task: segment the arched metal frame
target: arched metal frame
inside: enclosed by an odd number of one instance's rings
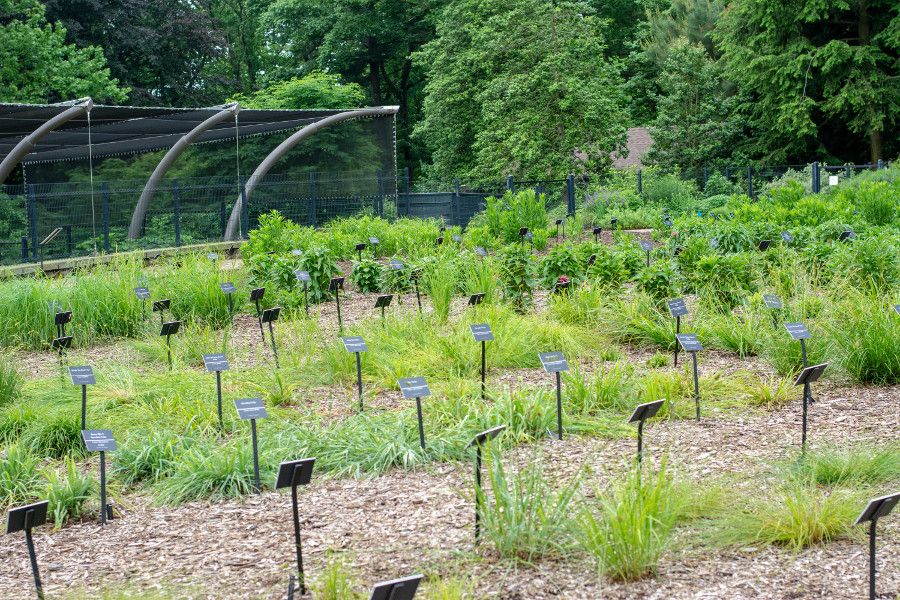
[[[74,118],[90,113],[93,106],[92,98],[84,98],[77,101],[69,108],[45,122],[33,132],[22,139],[7,155],[0,164],[0,185],[4,182],[17,165],[30,153],[42,138]]]
[[[306,126],[291,135],[275,148],[259,165],[250,177],[245,185],[243,194],[239,195],[230,215],[223,240],[234,240],[238,237],[240,221],[244,201],[249,203],[249,199],[258,182],[266,175],[276,162],[303,140],[313,135],[322,129],[339,122],[357,118],[395,115],[398,111],[398,107],[394,106],[352,110],[333,115]]]
[[[142,236],[143,224],[147,211],[159,185],[165,175],[185,149],[203,133],[227,119],[232,118],[240,111],[240,107],[236,102],[227,105],[219,112],[205,120],[178,140],[166,153],[160,161],[146,184],[136,205],[128,231],[128,239],[136,239]]]

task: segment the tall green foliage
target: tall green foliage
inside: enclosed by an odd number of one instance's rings
[[[418,64],[427,69],[428,81],[425,87],[424,116],[414,133],[432,152],[431,175],[446,182],[458,175],[477,180],[496,179],[499,172],[530,178],[541,178],[608,166],[610,152],[623,146],[625,129],[624,101],[618,69],[604,58],[605,46],[602,23],[584,3],[567,1],[516,0],[500,3],[487,0],[452,0],[437,19],[437,36],[418,54]]]

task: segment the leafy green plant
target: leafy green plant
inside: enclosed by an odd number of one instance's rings
[[[364,598],[363,594],[356,590],[357,584],[346,563],[340,555],[335,553],[329,553],[321,576],[310,586],[313,592],[313,596],[318,600],[355,600]]]
[[[376,260],[364,258],[362,261],[355,263],[350,277],[351,281],[359,292],[364,293],[371,293],[380,291],[383,277],[383,271],[381,266]]]
[[[567,276],[570,281],[576,282],[580,280],[583,268],[575,251],[571,244],[564,243],[553,247],[542,259],[540,265],[543,275],[543,283],[548,287],[552,286],[558,280],[560,276]]]
[[[96,483],[92,475],[80,472],[75,462],[71,457],[67,457],[64,462],[62,475],[53,468],[45,472],[48,482],[47,488],[48,512],[55,526],[59,528],[69,520],[77,519],[81,516],[85,504],[91,495]]]
[[[654,263],[640,271],[635,279],[638,289],[646,294],[658,302],[677,296],[678,292],[678,275],[675,269],[671,263],[663,261]]]
[[[868,486],[890,481],[900,478],[900,446],[894,445],[882,449],[863,446],[848,448],[828,448],[807,452],[803,460],[791,464],[790,469],[801,477],[807,477],[816,484],[826,486],[859,485]]]
[[[80,415],[57,412],[30,423],[20,438],[22,443],[28,446],[31,452],[42,457],[62,458],[68,455],[79,456],[83,455],[83,445],[81,433]]]
[[[145,481],[154,483],[174,472],[179,452],[190,444],[189,439],[168,431],[155,431],[141,432],[130,435],[114,454],[113,474],[126,485],[132,485]]]
[[[519,311],[523,311],[532,303],[532,291],[534,287],[534,281],[533,277],[534,265],[530,251],[525,247],[513,244],[505,247],[501,251],[499,256],[500,264],[500,278],[506,300],[512,304]]]
[[[0,406],[10,404],[20,398],[24,381],[22,376],[12,358],[5,355],[0,355]]]
[[[453,258],[445,255],[428,264],[424,271],[422,282],[425,290],[431,300],[434,314],[439,323],[446,323],[454,293],[457,287],[458,267]]]
[[[477,226],[483,223],[487,226],[490,234],[501,239],[504,243],[514,243],[520,240],[519,232],[522,227],[528,227],[535,236],[535,247],[542,248],[537,231],[546,229],[547,217],[544,194],[538,195],[530,188],[513,193],[508,190],[501,198],[491,197],[486,198],[486,206],[483,216],[476,217],[473,225]],[[544,232],[543,245],[546,245],[546,232]]]

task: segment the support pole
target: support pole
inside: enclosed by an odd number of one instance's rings
[[[418,428],[419,434],[420,445],[423,450],[425,449],[425,442],[423,420],[421,403],[421,399],[417,397],[416,399],[417,409]]]
[[[256,494],[260,494],[261,491],[259,466],[258,449],[256,419],[250,419],[251,425],[252,446],[254,471],[255,489]]]
[[[360,412],[363,412],[363,388],[361,372],[361,357],[360,352],[355,352],[357,372],[358,394],[359,408]]]
[[[37,596],[39,600],[44,600],[44,595],[39,573],[39,571],[32,534],[32,526],[34,515],[34,511],[30,510],[26,512],[24,526],[26,543],[29,555]]]
[[[263,326],[261,316],[262,318],[262,314],[258,298],[256,299],[255,304],[257,312],[258,322],[261,338],[263,343],[265,342],[265,338]]]
[[[675,343],[674,356],[674,366],[677,367],[678,363],[679,343],[676,337]],[[676,336],[680,333],[680,326],[681,322],[680,320],[680,316],[676,316]]]
[[[563,436],[562,421],[562,413],[561,390],[561,373],[557,371],[556,373],[557,395],[557,419],[558,439],[562,440]]]
[[[637,458],[638,464],[642,464],[642,442],[643,428],[645,420],[641,419],[639,422],[638,429],[637,454]]]
[[[475,502],[475,542],[478,543],[480,536],[480,516],[482,499],[483,495],[482,490],[482,478],[481,474],[482,464],[482,457],[481,444],[476,444],[475,478],[476,493]]]
[[[876,527],[877,519],[871,519],[869,527],[869,600],[876,600]]]
[[[696,420],[699,421],[700,419],[700,399],[698,377],[697,356],[697,352],[692,352],[693,369],[694,389],[695,394],[696,414]]]
[[[339,333],[342,332],[342,322],[341,309],[339,295],[339,289],[335,289],[335,297],[337,314]]]
[[[294,527],[295,539],[295,544],[301,596],[306,594],[305,578],[303,568],[302,551],[301,536],[300,531],[297,486],[295,483],[292,487],[292,503]]]
[[[276,369],[280,368],[279,361],[273,327],[273,322],[269,320],[268,325],[270,333],[270,337]]]
[[[105,525],[107,522],[107,505],[106,482],[106,469],[105,452],[100,450],[100,468],[101,498],[101,524]]]
[[[486,400],[486,341],[482,340],[481,345],[481,384],[482,400]]]
[[[87,395],[87,385],[82,385],[82,400],[81,423],[81,429],[82,431],[87,429],[86,424],[86,417]]]
[[[223,429],[223,420],[222,399],[221,376],[221,372],[216,370],[217,401],[217,408],[220,430]]]
[[[173,367],[171,347],[170,340],[170,335],[167,335],[166,338],[167,351],[168,363],[169,370],[171,371]]]

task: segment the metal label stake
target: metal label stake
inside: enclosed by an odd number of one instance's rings
[[[40,600],[44,600],[43,586],[41,582],[32,533],[32,529],[46,523],[49,504],[47,500],[33,504],[11,509],[8,514],[6,534],[11,534],[20,531],[24,531],[25,537],[37,598]]]
[[[276,490],[291,487],[292,507],[296,555],[301,595],[306,595],[305,577],[303,566],[297,489],[299,485],[308,485],[311,479],[315,458],[309,458],[300,460],[281,463],[279,467],[276,483]],[[288,595],[293,595],[291,589]]]
[[[900,501],[900,492],[885,496],[871,500],[855,522],[857,525],[869,522],[869,600],[876,600],[876,524],[879,519],[888,516]]]
[[[352,337],[345,337],[341,338],[347,352],[355,354],[357,373],[357,381],[358,393],[359,411],[363,413],[363,387],[361,369],[361,353],[367,351],[367,347],[362,337],[356,336]]]
[[[555,373],[556,383],[557,417],[557,434],[558,440],[562,440],[563,436],[562,417],[561,384],[561,373],[569,370],[568,363],[561,352],[548,352],[544,353],[539,353],[539,358],[546,373]]]
[[[255,493],[259,494],[261,489],[259,470],[258,446],[256,420],[269,417],[261,398],[246,398],[235,400],[235,407],[241,420],[249,420],[251,425],[252,447],[254,470]]]
[[[432,395],[424,377],[412,377],[410,378],[404,378],[399,380],[399,386],[404,398],[416,400],[418,428],[420,447],[425,450],[425,440],[421,398]]]
[[[475,543],[479,543],[480,533],[480,519],[483,502],[482,477],[482,448],[485,443],[493,439],[501,432],[505,429],[506,425],[500,425],[477,434],[467,447],[476,447],[475,470],[475,518],[474,522],[475,532]]]

